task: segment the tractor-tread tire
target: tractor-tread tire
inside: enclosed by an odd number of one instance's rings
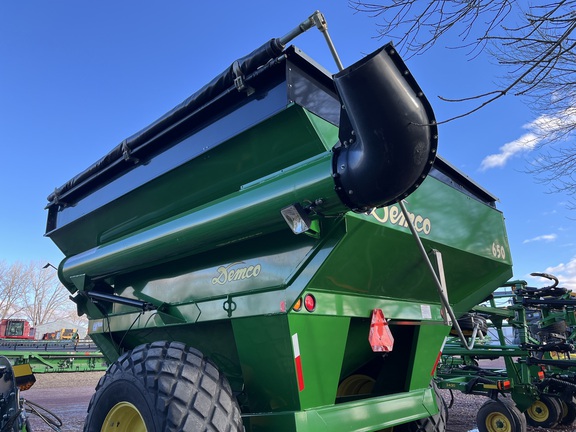
[[[445,432],[448,420],[448,408],[435,383],[433,382],[432,387],[434,391],[439,410],[439,412],[435,415],[431,416],[394,427],[394,432]]]
[[[100,432],[102,424],[112,407],[121,402],[128,402],[134,405],[143,418],[148,432],[182,431],[233,432],[244,431],[239,407],[226,378],[209,359],[205,358],[201,352],[177,342],[161,341],[139,346],[124,354],[109,367],[105,375],[100,379],[89,405],[84,432]]]

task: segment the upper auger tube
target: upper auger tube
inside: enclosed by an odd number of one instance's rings
[[[334,81],[342,103],[340,120],[339,143],[334,147],[333,174],[338,194],[346,206],[355,211],[364,212],[376,207],[383,207],[402,200],[416,189],[426,177],[434,162],[437,148],[437,128],[432,109],[428,101],[392,45],[388,44],[334,76]]]

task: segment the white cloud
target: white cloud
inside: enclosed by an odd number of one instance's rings
[[[528,131],[519,138],[503,145],[497,153],[486,156],[481,163],[480,170],[485,171],[492,168],[500,167],[504,167],[510,158],[524,152],[530,152],[545,139],[555,135],[560,135],[569,128],[576,123],[576,107],[571,107],[554,116],[545,114],[540,116],[533,121],[522,126]]]
[[[533,150],[536,145],[542,140],[537,134],[529,132],[523,135],[516,140],[508,143],[501,147],[499,153],[490,155],[484,158],[481,163],[480,170],[483,171],[497,167],[503,167],[510,158],[522,152],[527,152]],[[526,125],[523,127],[530,127],[530,125]]]
[[[576,291],[576,257],[573,257],[569,262],[565,263],[561,263],[556,266],[552,267],[548,267],[545,271],[545,273],[551,274],[557,277],[560,281],[559,286],[570,289],[573,291]]]
[[[545,234],[547,235],[542,235],[529,239],[524,240],[523,243],[526,244],[526,243],[542,241],[549,242],[556,240],[557,236],[556,234]]]

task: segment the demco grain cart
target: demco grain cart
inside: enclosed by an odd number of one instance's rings
[[[436,156],[437,130],[430,105],[392,45],[387,45],[333,76],[287,42],[308,27],[318,26],[332,47],[321,13],[316,13],[285,37],[274,39],[243,58],[166,115],[128,139],[49,196],[47,234],[66,256],[59,266],[59,278],[70,291],[80,313],[90,317],[89,333],[111,363],[89,406],[85,431],[354,431],[444,429],[431,379],[452,317],[463,314],[512,276],[509,250],[501,212],[495,209],[494,198]]]

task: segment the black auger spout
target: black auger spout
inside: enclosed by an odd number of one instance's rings
[[[335,75],[334,81],[342,103],[338,144],[334,147],[333,172],[337,192],[344,203],[352,210],[363,212],[375,207],[386,206],[403,199],[416,189],[426,177],[435,160],[437,145],[437,128],[431,106],[393,46],[388,44]]]

